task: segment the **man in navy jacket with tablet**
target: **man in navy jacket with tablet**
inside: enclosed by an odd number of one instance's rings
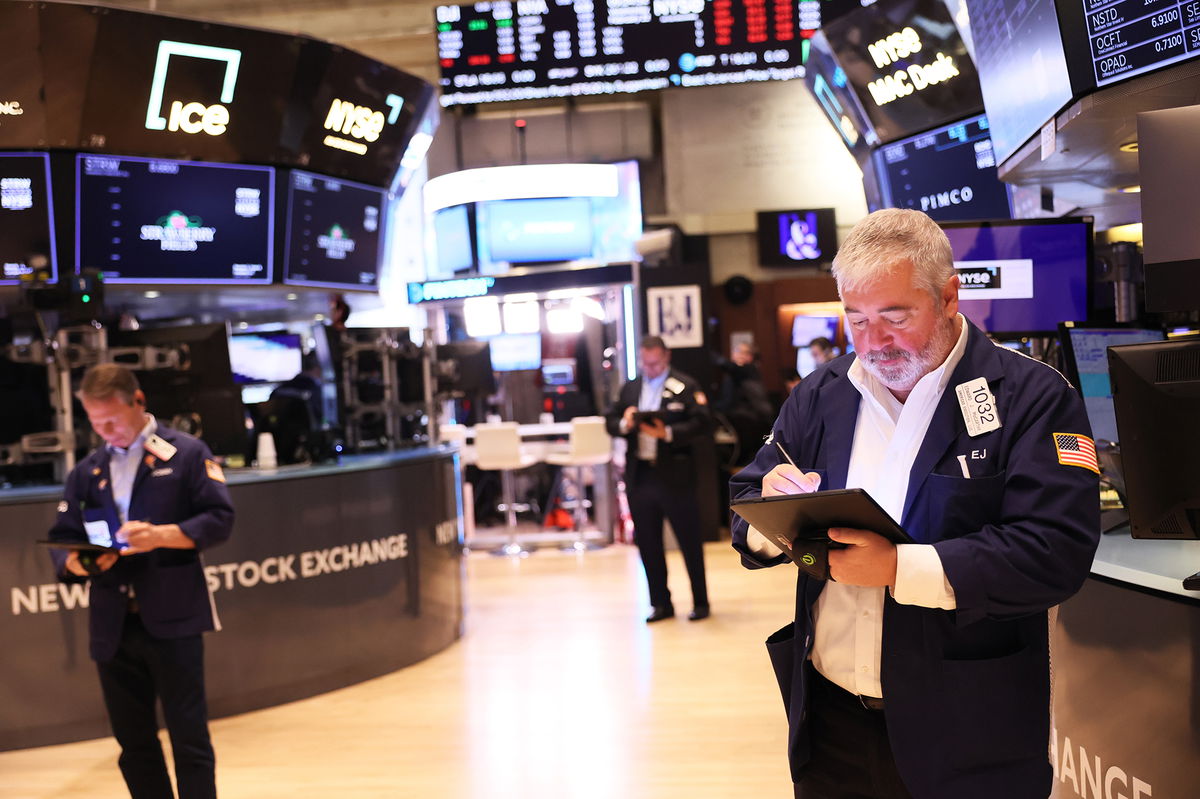
[[[799,573],[795,621],[767,641],[789,718],[788,754],[797,798],[872,797],[930,799],[1034,799],[1051,793],[1049,627],[1053,608],[1076,592],[1086,578],[1099,539],[1098,467],[1082,400],[1053,368],[996,345],[958,313],[958,283],[948,239],[931,219],[917,211],[888,209],[869,215],[851,231],[834,261],[834,272],[856,351],[819,368],[790,396],[757,459],[730,481],[734,499],[853,487],[865,488],[917,543],[895,545],[869,530],[832,529],[829,537],[846,547],[829,551],[830,582]],[[774,566],[786,560],[769,540],[734,516],[733,542],[748,568]]]
[[[133,799],[162,799],[174,795],[157,735],[156,700],[160,700],[171,741],[180,799],[215,798],[215,759],[208,730],[201,633],[220,628],[198,552],[230,538],[234,515],[224,475],[205,443],[159,424],[145,409],[145,397],[132,373],[113,363],[90,368],[77,392],[94,431],[107,443],[78,464],[68,477],[51,539],[64,542],[84,542],[113,548],[99,555],[73,550],[52,550],[60,576],[65,580],[90,579],[90,654],[96,662],[113,732],[122,749],[119,764]]]

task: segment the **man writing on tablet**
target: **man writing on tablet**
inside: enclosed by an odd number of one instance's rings
[[[160,701],[173,752],[179,799],[215,799],[215,758],[207,724],[202,633],[220,628],[198,551],[228,540],[235,516],[223,472],[203,442],[162,425],[146,409],[146,400],[133,373],[116,364],[99,364],[84,375],[78,395],[94,431],[106,444],[81,461],[69,475],[50,539],[62,542],[84,542],[120,548],[120,555],[108,551],[94,559],[75,551],[52,550],[60,578],[66,581],[90,580],[90,655],[95,660],[112,730],[121,748],[119,765],[133,799],[161,799],[175,796],[157,733],[156,703]]]
[[[856,351],[819,368],[790,396],[757,459],[730,481],[733,499],[862,487],[917,541],[896,546],[869,530],[832,529],[829,538],[846,546],[829,552],[830,583],[799,573],[795,621],[768,641],[789,716],[789,758],[796,796],[805,799],[877,797],[891,799],[1030,799],[1049,795],[1053,775],[1049,759],[1049,610],[1078,591],[1089,571],[1099,534],[1096,461],[1082,400],[1054,369],[993,344],[958,312],[958,281],[948,240],[935,223],[919,211],[888,209],[869,215],[851,231],[834,261],[834,273]],[[750,569],[786,561],[777,547],[735,515],[733,543]]]

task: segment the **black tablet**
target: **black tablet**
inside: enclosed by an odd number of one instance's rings
[[[786,552],[791,553],[793,542],[799,539],[826,539],[829,527],[840,527],[870,530],[897,544],[915,542],[864,489],[857,488],[808,493],[759,497],[734,500],[730,505],[731,509]]]
[[[101,553],[106,552],[119,553],[120,547],[98,545],[87,542],[73,541],[38,540],[36,543],[44,547],[48,548],[96,552]]]
[[[656,419],[666,423],[666,412],[659,410],[654,411],[636,411],[634,415],[634,425],[646,424],[653,425]]]

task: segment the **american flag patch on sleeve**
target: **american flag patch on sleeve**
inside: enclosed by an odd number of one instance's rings
[[[1096,451],[1093,441],[1085,435],[1069,433],[1054,433],[1053,438],[1059,464],[1082,467],[1099,474],[1099,470]]]

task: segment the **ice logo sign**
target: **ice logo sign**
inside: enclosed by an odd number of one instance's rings
[[[200,217],[190,217],[179,211],[172,211],[171,213],[158,219],[155,224],[141,226],[140,237],[142,241],[158,241],[162,251],[179,252],[193,252],[197,250],[200,243],[211,243],[215,236],[215,227],[205,227]]]
[[[792,260],[801,261],[808,261],[820,259],[822,254],[818,241],[817,215],[813,212],[800,213],[788,213],[780,214],[778,219],[780,252]]]
[[[159,45],[147,110],[145,129],[152,130],[178,132],[190,134],[204,133],[212,137],[224,134],[230,121],[229,109],[224,105],[233,101],[241,58],[241,50],[162,40]],[[162,117],[166,80],[172,56],[225,62],[225,67],[220,96],[221,104],[208,105],[194,100],[175,99],[171,102],[168,117]]]
[[[340,225],[334,224],[327,233],[318,237],[318,246],[325,251],[329,259],[344,260],[348,254],[355,251],[355,239],[345,237],[345,230]]]

